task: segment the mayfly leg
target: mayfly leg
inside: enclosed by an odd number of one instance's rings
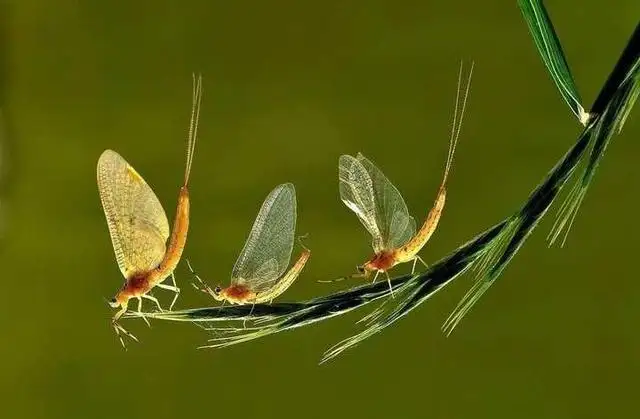
[[[126,350],[126,346],[122,335],[122,333],[138,343],[138,339],[132,334],[122,327],[118,322],[120,318],[127,310],[126,306],[124,306],[113,316],[112,321],[112,325],[124,349]]]
[[[169,312],[170,310],[171,312],[174,305],[178,298],[181,291],[179,287],[177,287],[175,276],[174,272],[172,272],[170,276],[172,280],[173,285],[164,284],[163,283],[155,285],[159,288],[171,291],[175,293],[175,295],[173,299],[169,308]]]
[[[113,321],[112,325],[113,325],[115,331],[124,349],[126,350],[126,346],[123,338],[122,335],[125,335],[138,343],[138,339],[131,333],[122,327],[117,321]]]
[[[151,327],[150,323],[145,315],[143,314],[142,309],[142,299],[139,295],[139,297],[137,297],[138,301],[138,314],[139,312],[141,316],[148,326],[149,327]]]
[[[157,306],[160,312],[164,312],[166,310],[163,310],[157,298],[151,295],[147,294],[142,294],[141,297],[149,300],[155,303]]]
[[[174,299],[173,299],[169,309],[169,311],[171,311],[174,305],[177,300],[180,293],[180,289],[177,285],[174,272],[172,272],[171,275],[173,286],[173,290],[175,293]],[[170,288],[165,288],[168,289]]]
[[[393,289],[391,282],[391,279],[387,271],[384,271],[386,275],[390,293],[393,296],[391,297],[395,297]],[[374,276],[372,283],[373,284],[376,282],[377,278],[381,271],[379,270],[377,270]]]
[[[427,269],[429,267],[419,255],[416,255],[413,262],[413,265],[411,273],[413,275],[415,272],[416,265],[419,260]]]
[[[251,309],[247,317],[246,316],[243,322],[243,328],[246,329],[246,323],[249,319],[251,316],[254,310],[255,306],[255,301],[252,305]]]
[[[395,298],[395,296],[393,288],[391,283],[391,279],[389,275],[388,271],[385,271],[385,272],[387,279],[387,283],[388,281],[389,288],[392,298]]]

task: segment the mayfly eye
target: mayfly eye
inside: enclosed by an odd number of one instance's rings
[[[214,289],[214,293],[216,294],[219,294],[222,290],[220,286],[218,286]]]

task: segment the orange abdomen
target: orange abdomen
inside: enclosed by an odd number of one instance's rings
[[[178,264],[181,258],[186,242],[189,225],[189,216],[190,206],[189,193],[187,187],[183,186],[180,190],[179,198],[172,233],[170,237],[169,242],[164,258],[156,270],[158,272],[157,283],[162,282],[168,275],[172,273]]]
[[[418,253],[431,237],[436,229],[444,207],[446,198],[446,190],[442,187],[439,192],[433,207],[428,214],[425,221],[416,235],[403,246],[397,249],[397,262],[399,263],[408,261],[413,259],[416,254]]]

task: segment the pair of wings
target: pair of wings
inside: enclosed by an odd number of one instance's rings
[[[416,221],[409,215],[407,207],[399,191],[373,163],[359,153],[356,157],[345,155],[339,157],[339,188],[341,200],[355,213],[368,231],[372,236],[372,245],[375,252],[397,248],[405,244],[416,234]]]
[[[111,150],[105,150],[99,158],[97,166],[97,179],[99,192],[106,218],[117,262],[124,277],[128,279],[135,274],[149,271],[157,267],[165,256],[167,240],[169,236],[169,224],[163,208],[158,199],[150,187],[132,166],[116,152]]]
[[[296,218],[296,199],[294,186],[290,182],[278,186],[272,190],[263,203],[242,251],[236,262],[232,272],[232,284],[245,285],[254,292],[260,292],[271,288],[283,274],[289,265],[294,241]]]

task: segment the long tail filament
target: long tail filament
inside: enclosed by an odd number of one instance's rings
[[[463,62],[461,61],[460,65],[455,106],[452,125],[450,142],[447,160],[441,188],[444,188],[453,160],[458,139],[460,134],[468,97],[470,90],[471,82],[474,66],[474,62],[472,61],[468,76],[467,82],[463,96],[462,93],[461,87],[463,72]],[[460,106],[461,99],[462,95],[462,103]]]
[[[194,72],[193,74],[192,107],[190,124],[189,128],[188,139],[187,155],[184,182],[185,187],[188,184],[197,136],[199,118],[202,93],[202,78],[201,74],[196,75]]]

